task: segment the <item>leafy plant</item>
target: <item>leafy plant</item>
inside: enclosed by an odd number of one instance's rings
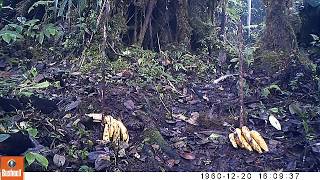
[[[35,128],[30,127],[30,128],[27,129],[28,134],[32,137],[35,138],[36,138],[36,137],[38,134],[38,130]]]
[[[320,48],[320,37],[314,34],[309,34],[312,36],[313,40],[311,43],[311,45],[315,46],[316,47]]]
[[[272,90],[275,90],[280,92],[283,93],[283,92],[278,85],[274,84],[271,85],[267,87],[262,90],[261,94],[264,98],[268,97],[271,93]]]
[[[42,166],[43,167],[47,169],[47,168],[49,164],[49,163],[46,157],[38,153],[31,152],[27,152],[29,153],[26,153],[25,158],[29,166],[35,162],[36,162]]]
[[[93,172],[94,170],[94,169],[88,166],[84,165],[82,165],[79,169],[78,171],[81,172]]]
[[[289,110],[292,115],[296,115],[302,120],[302,124],[305,132],[306,138],[306,139],[310,140],[314,139],[314,135],[313,130],[309,125],[309,119],[313,118],[312,115],[314,109],[310,108],[311,107],[304,106],[304,107],[299,104],[301,103],[295,102],[294,102],[289,105]],[[309,113],[308,111],[309,108]]]
[[[53,24],[50,23],[48,24],[41,25],[39,19],[33,19],[28,21],[23,17],[19,17],[18,19],[19,23],[17,24],[10,24],[6,25],[3,29],[0,30],[0,36],[2,40],[9,44],[12,43],[16,43],[14,42],[22,40],[25,38],[30,38],[36,40],[39,44],[43,44],[45,38],[49,39],[55,37],[59,36],[61,33],[59,28]]]

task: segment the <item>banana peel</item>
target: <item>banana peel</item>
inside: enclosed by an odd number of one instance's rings
[[[128,143],[129,141],[129,136],[127,128],[126,128],[122,122],[116,119],[111,116],[105,116],[103,121],[104,125],[104,129],[102,139],[106,142],[112,142],[123,141]]]
[[[249,151],[256,151],[261,154],[261,153],[270,151],[269,150],[268,147],[265,141],[259,132],[252,130],[250,131],[248,127],[244,126],[240,128],[236,128],[234,132],[229,134],[229,139],[231,143],[234,148],[239,148],[237,147],[243,148]]]

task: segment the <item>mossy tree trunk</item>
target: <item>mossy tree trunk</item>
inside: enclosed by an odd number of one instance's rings
[[[188,1],[186,0],[178,0],[177,20],[178,32],[177,36],[177,40],[179,43],[183,43],[185,45],[190,46],[191,30],[189,23],[188,10]]]
[[[261,40],[261,50],[271,50],[276,51],[291,52],[297,49],[297,42],[293,27],[290,23],[289,14],[290,0],[263,0],[267,10],[266,23],[266,27],[263,36]]]
[[[208,7],[210,7],[210,0],[189,0],[189,9],[190,23],[192,30],[191,48],[194,50],[205,50],[209,52],[212,48],[216,41],[217,37],[217,33],[215,32],[215,28],[212,17],[208,16],[210,15],[210,11]],[[212,6],[217,4],[215,0],[211,6]]]
[[[295,33],[291,23],[290,22],[290,16],[289,9],[292,5],[291,0],[263,0],[264,4],[265,4],[267,13],[266,18],[266,26],[263,34],[260,40],[259,44],[259,48],[256,52],[255,57],[255,70],[259,73],[261,72],[265,75],[273,75],[287,69],[292,63],[290,56],[295,53],[298,49],[297,41]]]

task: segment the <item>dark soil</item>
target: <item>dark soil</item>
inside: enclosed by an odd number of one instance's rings
[[[282,93],[273,90],[266,99],[254,92],[245,98],[245,103],[249,128],[259,131],[266,140],[270,150],[269,152],[261,154],[233,148],[228,139],[228,135],[233,127],[238,127],[238,101],[237,76],[228,77],[227,79],[216,84],[210,84],[206,81],[193,81],[191,77],[189,83],[175,87],[178,93],[170,86],[162,87],[160,93],[152,84],[143,87],[128,85],[130,79],[124,78],[114,81],[112,76],[107,79],[105,98],[101,100],[101,77],[96,73],[85,74],[77,72],[70,72],[70,67],[62,63],[55,62],[55,64],[35,64],[35,67],[39,67],[39,73],[44,77],[40,81],[60,82],[61,87],[37,91],[36,97],[33,96],[26,100],[12,96],[1,100],[2,111],[0,115],[18,123],[26,121],[32,124],[39,132],[35,141],[44,147],[39,151],[46,156],[49,161],[49,166],[46,170],[35,164],[27,167],[27,171],[79,171],[79,169],[102,171],[320,171],[319,144],[320,130],[320,119],[319,112],[315,112],[313,116],[308,116],[308,124],[313,133],[306,134],[302,118],[291,114],[288,107],[291,103],[297,101],[307,107],[318,107],[319,97],[308,83],[302,80],[302,86],[310,93],[305,93],[293,90]],[[89,118],[84,114],[103,111],[101,107],[104,107],[104,112],[122,120],[129,130],[130,139],[129,146],[117,146],[110,144],[101,144],[103,126]],[[152,119],[161,133],[172,149],[178,153],[178,157],[172,156],[155,144],[149,143],[145,140],[143,130],[148,126],[143,118],[136,115],[140,112],[144,112]],[[281,111],[276,115],[282,126],[282,130],[278,131],[270,125],[267,119],[270,109],[276,107]],[[200,116],[197,121],[198,125],[194,125],[171,117],[171,113],[184,115],[190,117],[192,112],[198,112]],[[62,167],[58,167],[53,161],[53,157],[57,154],[64,156],[66,160]],[[251,89],[259,90],[259,81],[248,76],[246,78]],[[10,70],[10,74],[2,77],[7,79],[20,75],[17,70]],[[104,154],[111,159],[97,159],[98,154]],[[125,105],[129,101],[135,105],[129,108]],[[119,149],[125,149],[125,154],[120,155]],[[8,107],[8,102],[15,104],[14,108]],[[214,137],[208,140],[209,136]]]

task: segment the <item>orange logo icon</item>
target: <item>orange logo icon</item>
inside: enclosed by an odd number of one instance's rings
[[[2,156],[0,157],[1,167],[1,172],[0,174],[1,180],[23,180],[24,178],[24,157],[22,156]]]

